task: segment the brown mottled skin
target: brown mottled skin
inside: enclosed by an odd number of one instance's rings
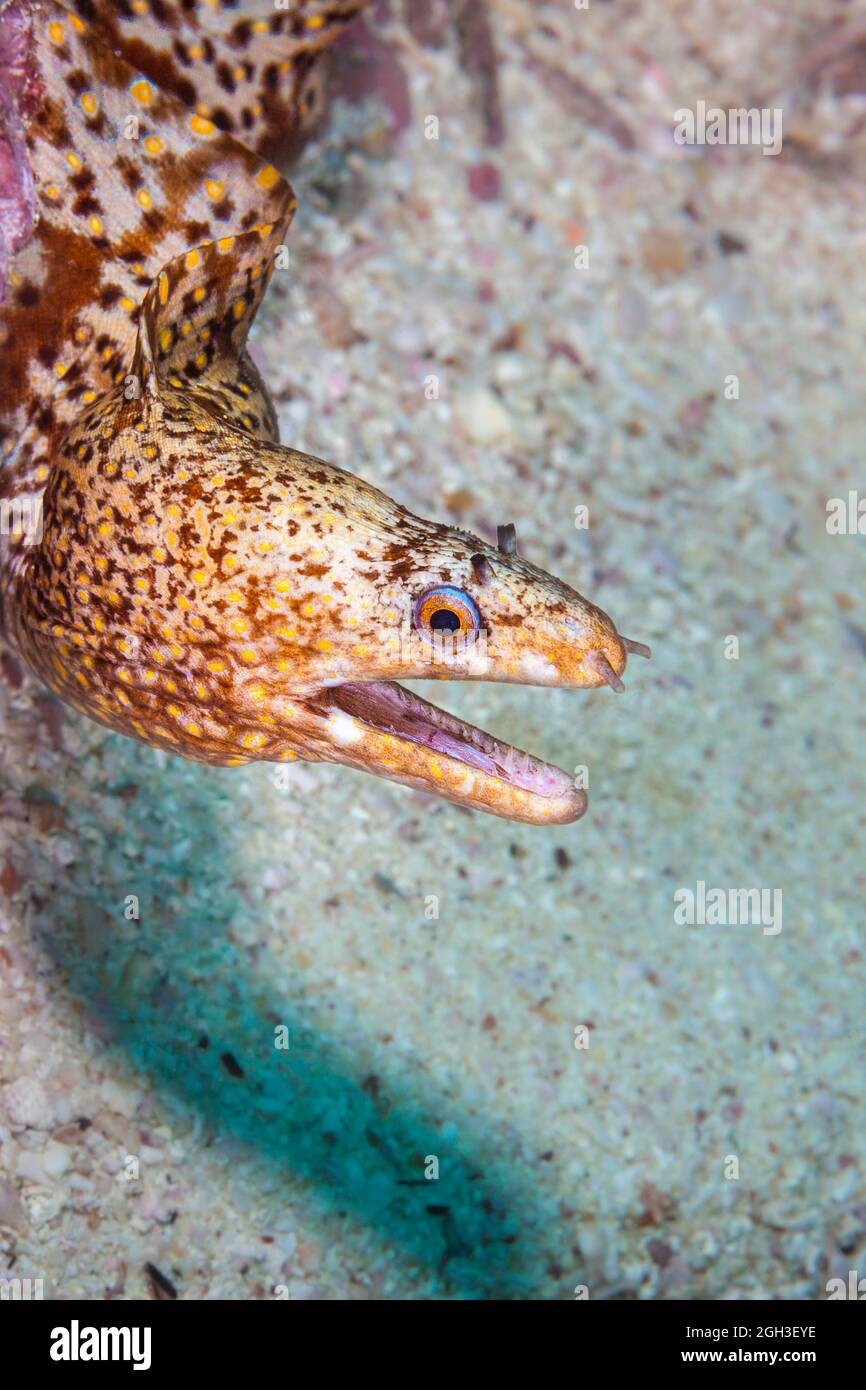
[[[275,17],[273,6],[139,0],[137,8],[80,0],[72,12],[53,2],[0,5],[0,43],[26,48],[26,81],[13,71],[12,98],[36,186],[33,236],[12,258],[0,313],[0,496],[26,507],[42,500],[42,535],[21,526],[0,539],[0,599],[8,638],[53,692],[103,725],[189,758],[221,765],[296,758],[342,762],[508,818],[539,823],[574,821],[585,810],[586,796],[565,773],[516,751],[391,684],[399,678],[458,678],[576,687],[619,686],[629,644],[605,613],[512,550],[417,517],[354,475],[278,444],[275,409],[245,349],[246,337],[285,237],[295,203],[285,181],[251,151],[303,130],[315,88],[311,60],[361,5],[300,3]],[[443,643],[443,620],[457,630]]]

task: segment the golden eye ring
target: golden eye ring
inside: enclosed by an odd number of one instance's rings
[[[465,637],[479,630],[481,626],[480,613],[473,599],[464,591],[452,585],[439,585],[426,590],[416,599],[413,611],[413,625],[418,632],[431,638],[442,637]]]

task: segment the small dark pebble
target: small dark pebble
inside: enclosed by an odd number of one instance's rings
[[[512,352],[519,348],[523,342],[524,334],[523,324],[511,324],[491,345],[491,350],[495,352]]]
[[[661,1268],[666,1268],[670,1262],[673,1255],[672,1249],[665,1241],[655,1240],[648,1241],[647,1250],[654,1263]]]
[[[489,7],[474,0],[455,0],[451,7],[451,15],[457,38],[461,65],[472,80],[483,123],[486,143],[490,145],[501,145],[504,139],[505,131],[498,77],[499,60],[494,42]]]
[[[379,872],[373,873],[373,882],[381,891],[401,897],[405,897],[405,895],[396,883],[388,876]]]
[[[52,746],[57,751],[63,751],[63,737],[62,733],[64,716],[64,707],[61,701],[51,696],[37,697],[36,707],[40,721],[45,728]]]
[[[850,622],[845,622],[843,625],[847,632],[848,637],[853,646],[862,654],[866,656],[866,631]]]
[[[20,887],[21,881],[16,869],[12,864],[7,862],[0,874],[0,887],[8,896],[12,896]]]
[[[172,1282],[151,1262],[147,1262],[144,1267],[151,1284],[152,1297],[158,1300],[173,1300],[178,1298],[177,1290]]]
[[[468,172],[468,185],[470,193],[477,199],[481,201],[494,201],[499,197],[500,189],[500,176],[498,168],[489,162],[483,162],[471,166]]]
[[[430,47],[441,47],[447,39],[449,19],[449,11],[446,0],[405,0],[404,16],[407,26],[414,39],[420,44]]]
[[[574,365],[578,366],[582,366],[582,360],[579,353],[567,341],[556,339],[549,339],[546,346],[546,350],[548,358],[554,358],[561,355]]]
[[[719,249],[725,255],[744,254],[748,249],[748,244],[735,235],[722,231],[718,233],[716,238]]]
[[[236,1078],[243,1078],[245,1074],[241,1066],[234,1056],[229,1052],[224,1052],[219,1059],[227,1072],[232,1076]]]
[[[50,804],[56,806],[58,802],[55,793],[51,790],[37,783],[32,783],[23,788],[22,799],[27,806]]]
[[[9,654],[4,652],[0,658],[0,667],[6,682],[12,690],[16,690],[20,689],[22,682],[22,672],[19,663]]]

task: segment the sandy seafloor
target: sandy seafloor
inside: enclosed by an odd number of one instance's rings
[[[0,866],[0,1272],[43,1278],[46,1298],[153,1297],[149,1262],[186,1298],[573,1298],[579,1284],[594,1298],[823,1298],[828,1277],[866,1268],[864,1165],[864,537],[827,534],[825,501],[864,484],[863,431],[866,324],[866,4],[695,0],[573,5],[500,0],[490,6],[506,135],[500,146],[485,141],[481,93],[439,8],[413,36],[397,3],[370,26],[384,40],[382,94],[340,100],[293,175],[302,205],[292,233],[293,271],[277,276],[255,334],[255,353],[278,399],[283,440],[364,475],[418,512],[484,533],[514,520],[522,550],[609,610],[621,630],[654,646],[652,663],[630,662],[625,695],[454,683],[425,692],[489,730],[561,765],[589,767],[590,811],[578,825],[544,830],[482,817],[342,768],[296,765],[280,790],[268,764],[216,771],[169,758],[85,722],[5,661]],[[785,146],[776,159],[750,148],[681,149],[672,141],[673,110],[701,99],[720,106],[785,105]],[[696,883],[783,891],[783,925],[677,926],[672,895]],[[358,69],[351,45],[336,60],[338,91]],[[589,246],[589,268],[574,268],[574,245]],[[425,139],[424,117],[439,117],[439,140]],[[140,920],[124,917],[128,894],[140,898]],[[290,1050],[273,1047],[278,1026],[289,1026]],[[425,1157],[437,1156],[439,1180],[424,1179]]]

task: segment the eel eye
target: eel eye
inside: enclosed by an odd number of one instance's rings
[[[481,625],[481,618],[477,607],[471,597],[464,591],[448,585],[441,585],[427,590],[419,596],[414,605],[413,625],[419,632],[429,635],[445,634],[461,636],[477,631]]]

